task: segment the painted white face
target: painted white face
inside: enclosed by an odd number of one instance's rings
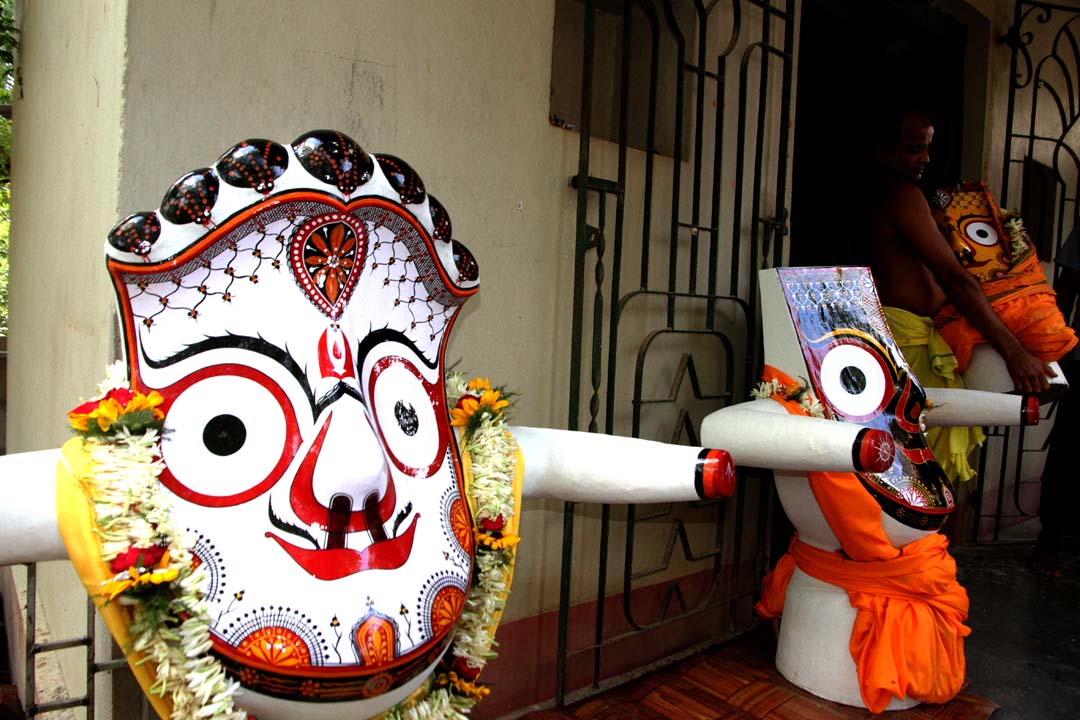
[[[476,266],[465,248],[450,239],[450,220],[408,166],[394,157],[369,156],[346,136],[318,130],[286,147],[260,139],[239,144],[209,168],[185,176],[167,194],[159,212],[130,216],[110,234],[109,267],[117,293],[133,388],[159,391],[166,400],[162,482],[173,496],[173,525],[196,536],[195,555],[211,576],[207,591],[215,650],[228,670],[252,691],[276,697],[318,701],[372,698],[406,685],[437,660],[448,644],[468,590],[474,544],[443,388],[443,352],[457,309],[476,289]]]

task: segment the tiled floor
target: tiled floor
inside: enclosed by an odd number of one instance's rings
[[[699,654],[610,691],[563,709],[538,711],[524,716],[525,720],[855,720],[873,717],[869,712],[821,700],[795,687],[779,676],[772,663],[775,647],[771,627],[763,626],[754,632],[735,641]],[[966,692],[945,706],[924,706],[889,714],[889,720],[982,720],[991,716],[996,705]]]
[[[887,715],[888,720],[961,720],[991,717],[995,720],[1075,720],[1080,717],[1080,563],[1075,554],[1062,555],[1063,577],[1053,579],[1031,573],[1026,567],[1030,544],[963,547],[955,550],[960,578],[969,591],[971,610],[968,622],[973,631],[966,644],[968,685],[963,693],[947,705],[919,707]],[[764,627],[754,633],[692,657],[614,689],[562,709],[535,711],[524,716],[525,720],[679,720],[852,720],[873,717],[866,711],[830,703],[804,693],[778,675],[772,665],[775,647],[770,628]]]

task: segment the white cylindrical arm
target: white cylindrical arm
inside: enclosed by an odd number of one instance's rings
[[[727,450],[737,465],[767,468],[778,470],[846,472],[859,471],[882,472],[892,464],[894,444],[890,433],[858,425],[819,418],[789,414],[783,406],[771,399],[761,399],[725,407],[708,415],[702,422],[701,439],[706,445]]]
[[[734,469],[729,455],[725,452],[594,433],[515,426],[508,428],[518,441],[524,457],[525,471],[523,493],[525,497],[558,499],[579,502],[614,503],[639,503],[684,501],[727,496],[734,491]]]
[[[56,512],[56,468],[62,457],[58,449],[0,456],[0,496],[4,497],[0,505],[0,566],[28,562],[67,559],[68,555],[58,531]]]
[[[927,427],[945,427],[978,425],[985,426],[1013,426],[1038,424],[1040,401],[1034,396],[963,389],[925,388],[928,403],[925,419]]]

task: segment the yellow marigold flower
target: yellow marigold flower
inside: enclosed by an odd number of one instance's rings
[[[490,689],[477,683],[472,682],[458,676],[452,670],[449,674],[449,684],[460,694],[478,701],[490,694]]]
[[[500,538],[496,538],[483,532],[478,530],[474,530],[475,537],[479,543],[495,550],[509,549],[517,545],[521,539],[518,535],[507,533]]]
[[[89,415],[96,420],[98,425],[102,432],[107,432],[120,415],[124,414],[124,409],[116,399],[110,397],[103,400],[99,403],[97,408]]]
[[[123,409],[123,413],[135,412],[142,410],[151,410],[155,419],[162,419],[164,416],[163,412],[157,407],[164,403],[164,398],[155,390],[146,395],[140,393],[136,393]]]
[[[474,392],[490,391],[492,389],[488,378],[483,378],[478,376],[472,380],[467,384],[467,389]]]
[[[501,393],[497,390],[487,390],[483,392],[479,402],[480,407],[487,407],[496,413],[509,405],[509,401],[500,399]]]
[[[468,396],[462,398],[459,402],[460,407],[451,408],[451,425],[463,427],[467,425],[469,420],[479,407],[480,403],[476,398]]]
[[[134,585],[134,581],[130,579],[112,580],[104,582],[102,587],[103,593],[109,601],[111,601],[128,589]]]

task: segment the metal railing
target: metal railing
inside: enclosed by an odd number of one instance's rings
[[[617,174],[611,179],[594,173],[595,155],[614,150],[591,136],[598,3],[585,2],[578,173],[569,181],[577,196],[568,427],[698,445],[697,428],[704,413],[745,398],[760,363],[756,270],[783,262],[787,252],[787,200],[795,18],[795,0],[694,1],[690,13],[671,0],[637,0],[603,4],[619,25]],[[749,627],[749,602],[766,564],[765,536],[772,489],[770,479],[741,474],[737,495],[728,501],[627,508],[620,593],[623,617],[606,617],[609,560],[616,526],[612,505],[599,506],[598,569],[590,643],[570,647],[576,520],[596,510],[567,502],[564,509],[556,694],[561,705],[577,684],[569,665],[591,660],[585,694],[599,689],[612,670],[605,667],[605,650],[672,624],[710,617],[712,630],[688,640],[687,646],[719,641]],[[664,79],[674,87],[674,105],[664,117],[672,125],[674,151],[666,158],[656,148],[659,88]],[[631,111],[647,109],[645,147],[639,152],[628,144]],[[648,58],[648,91],[631,98],[631,59]],[[661,595],[644,610],[635,598],[649,585]],[[639,272],[635,286],[624,288],[623,270]],[[670,170],[670,187],[659,188],[656,177]],[[662,57],[661,46],[674,43],[674,57]],[[630,228],[630,213],[641,218],[639,233]],[[667,216],[657,221],[653,209],[667,204]],[[729,133],[735,134],[733,167],[725,153],[732,151]],[[644,22],[645,41],[635,28]],[[674,557],[685,568],[671,570]]]

